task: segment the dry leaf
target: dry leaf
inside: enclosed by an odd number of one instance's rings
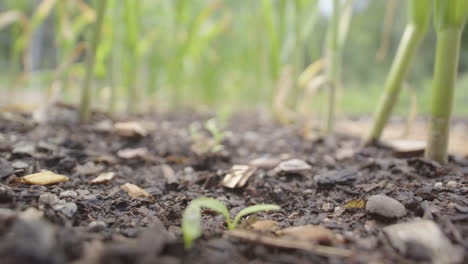
[[[126,137],[143,136],[143,137],[148,135],[149,131],[149,130],[154,128],[154,124],[147,122],[130,121],[128,122],[119,122],[114,124],[114,131],[117,135]]]
[[[278,229],[279,227],[279,223],[273,220],[260,220],[253,223],[249,226],[249,228],[257,231],[274,231]]]
[[[120,188],[127,192],[128,195],[133,198],[146,197],[151,197],[151,195],[141,188],[136,185],[129,183],[127,183],[123,185]]]
[[[124,149],[117,152],[117,156],[124,159],[130,159],[143,158],[143,159],[147,157],[149,153],[147,149],[145,148],[137,148],[133,149]]]
[[[231,172],[225,176],[222,182],[222,186],[229,188],[239,188],[243,187],[256,170],[256,168],[245,165],[235,165],[231,168]]]
[[[114,178],[115,174],[114,172],[108,172],[106,173],[102,173],[98,176],[89,182],[91,184],[101,184],[106,183],[110,181]]]
[[[334,233],[329,229],[325,227],[321,226],[311,225],[305,225],[303,226],[289,227],[276,232],[277,235],[285,236],[289,236],[294,238],[298,240],[307,241],[312,241],[317,242],[323,244],[331,245],[336,241],[336,237]]]
[[[363,200],[358,199],[356,200],[351,200],[346,203],[343,207],[343,208],[348,209],[353,209],[351,208],[359,209],[364,208],[366,206],[366,202]]]
[[[66,176],[62,175],[49,171],[43,171],[38,173],[28,175],[21,178],[20,177],[18,181],[22,183],[26,183],[36,185],[48,185],[67,181],[70,179]]]
[[[348,257],[352,255],[352,251],[346,249],[338,248],[327,246],[319,245],[308,242],[310,241],[293,240],[286,238],[280,238],[254,232],[247,230],[236,229],[236,230],[227,231],[227,235],[230,237],[252,242],[262,244],[273,247],[289,249],[299,249],[309,251],[319,255],[325,256],[329,256]]]

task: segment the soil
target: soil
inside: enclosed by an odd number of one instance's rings
[[[191,112],[150,114],[125,118],[129,120],[147,121],[156,125],[146,136],[120,136],[102,125],[117,121],[103,114],[95,114],[91,123],[82,126],[76,122],[76,112],[73,108],[60,107],[49,110],[49,124],[36,124],[30,114],[4,113],[0,125],[0,255],[1,263],[399,263],[431,263],[431,257],[420,256],[425,250],[415,250],[421,254],[404,254],[392,246],[382,231],[384,227],[418,218],[434,220],[454,246],[463,249],[466,262],[468,254],[468,158],[451,156],[448,166],[440,166],[418,157],[396,158],[390,150],[379,146],[362,147],[359,139],[342,133],[328,139],[303,140],[300,127],[279,125],[260,113],[241,113],[234,116],[226,129],[230,132],[222,142],[223,150],[215,154],[197,154],[192,151],[192,141],[189,128],[194,121],[202,122],[210,116]],[[267,203],[281,205],[281,211],[256,214],[244,222],[266,219],[274,220],[282,228],[293,226],[319,225],[331,230],[336,238],[331,248],[348,249],[351,254],[345,257],[322,254],[313,250],[288,248],[252,240],[239,239],[227,233],[224,218],[207,210],[203,215],[203,236],[195,242],[192,249],[185,251],[180,227],[183,211],[190,201],[203,196],[216,198],[226,204],[232,215],[249,205]],[[367,200],[371,195],[384,194],[401,202],[407,210],[406,216],[390,219],[370,215],[362,206],[344,209],[350,200]],[[245,165],[261,157],[267,158],[243,188],[229,189],[221,186],[221,181],[234,165]],[[69,181],[47,186],[30,185],[18,182],[17,178],[42,170],[48,170],[70,177]],[[307,173],[279,174],[274,168],[277,162],[294,158],[302,160],[312,167]],[[144,189],[151,197],[132,198],[120,186],[126,183],[132,183]],[[103,172],[115,172],[115,178],[104,184],[93,185],[88,182]],[[145,148],[148,152],[130,159],[119,157],[119,150]],[[277,237],[271,231],[261,232],[245,229],[260,236]],[[54,194],[60,199],[63,206],[53,206]],[[453,180],[457,185],[446,185]]]

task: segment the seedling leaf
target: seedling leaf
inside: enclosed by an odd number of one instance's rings
[[[228,210],[222,203],[215,199],[204,197],[194,199],[191,203],[185,210],[183,215],[182,224],[182,229],[184,238],[185,248],[190,248],[194,240],[201,236],[202,232],[201,225],[201,208],[207,208],[223,215],[226,219],[229,229],[231,229],[231,223]]]
[[[240,220],[243,217],[250,214],[263,211],[276,211],[281,209],[279,206],[271,204],[257,204],[259,205],[254,205],[246,208],[240,211],[236,216],[233,223],[233,227],[231,230],[235,228],[237,224]]]
[[[201,226],[201,209],[197,203],[191,203],[185,210],[183,215],[182,224],[182,228],[185,246],[185,248],[191,248],[193,241],[194,240],[202,235]]]

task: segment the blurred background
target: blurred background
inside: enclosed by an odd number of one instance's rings
[[[136,90],[135,108],[140,111],[151,109],[169,109],[181,107],[212,108],[228,106],[238,109],[270,108],[277,92],[278,82],[286,72],[293,84],[285,99],[288,106],[294,109],[299,104],[304,91],[297,83],[299,76],[312,64],[322,59],[331,10],[331,0],[321,0],[109,0],[103,23],[102,41],[98,48],[93,80],[93,106],[97,109],[118,111],[124,109],[129,90]],[[79,101],[80,90],[85,71],[86,39],[96,21],[95,0],[1,0],[0,5],[0,78],[2,106],[14,103],[33,108],[52,100],[75,104]],[[343,87],[340,97],[340,113],[348,116],[367,115],[373,112],[383,88],[384,82],[407,20],[404,0],[354,0],[352,17],[343,54]],[[410,70],[407,85],[415,91],[419,113],[427,113],[430,106],[430,89],[434,58],[435,34],[431,27]],[[468,32],[465,30],[460,64],[460,71],[454,113],[458,116],[468,116]],[[402,115],[409,111],[411,98],[410,88],[403,90],[396,112]],[[323,111],[326,94],[323,90],[310,103],[317,112]]]

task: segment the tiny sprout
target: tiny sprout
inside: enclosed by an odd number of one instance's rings
[[[262,204],[250,206],[242,210],[235,216],[234,221],[231,220],[228,210],[224,204],[214,198],[201,197],[193,200],[183,213],[182,226],[182,230],[184,238],[185,248],[191,248],[193,241],[202,235],[201,220],[201,208],[207,208],[216,212],[224,216],[226,220],[228,229],[231,230],[235,229],[241,218],[247,215],[258,212],[265,211],[274,211],[282,209],[279,206],[271,204]]]

